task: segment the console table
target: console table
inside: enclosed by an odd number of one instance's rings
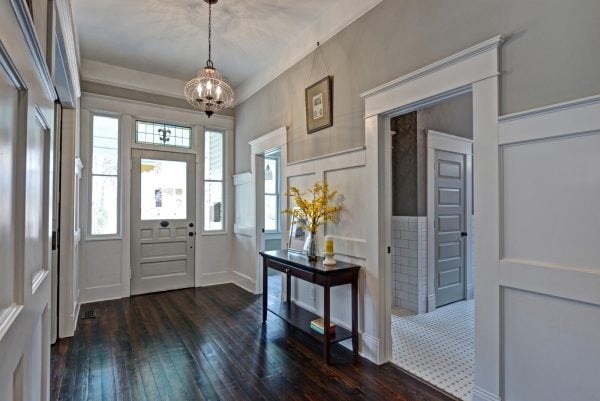
[[[263,258],[263,325],[267,320],[267,311],[271,312],[314,338],[324,343],[324,356],[326,364],[330,362],[330,349],[332,344],[352,338],[352,348],[354,355],[358,355],[358,275],[360,266],[337,261],[336,265],[331,266],[323,265],[323,257],[313,262],[309,261],[304,255],[284,250],[260,252]],[[310,322],[320,317],[291,302],[291,277],[292,277],[322,286],[324,290],[324,327],[328,329],[330,322],[330,287],[351,284],[352,331],[350,331],[338,326],[333,334],[326,330],[324,336],[310,329]],[[268,267],[286,274],[286,301],[268,305]]]

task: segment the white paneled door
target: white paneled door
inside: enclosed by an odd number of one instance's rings
[[[134,149],[132,153],[131,223],[132,231],[132,266],[131,295],[192,287],[194,286],[194,256],[196,224],[195,183],[195,156],[191,154],[139,150]]]
[[[52,156],[54,108],[55,95],[42,52],[37,44],[33,23],[24,1],[0,1],[0,202],[2,209],[0,226],[0,400],[21,401],[47,401],[49,397],[50,337],[50,289],[52,194]]]

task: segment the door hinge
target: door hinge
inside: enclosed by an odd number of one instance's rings
[[[129,280],[131,280],[132,276],[132,271],[130,267],[129,272]]]
[[[388,246],[387,249],[387,253],[390,254],[391,254],[391,246]]]
[[[57,232],[55,229],[53,232],[52,230],[51,245],[51,250],[54,251],[58,249]]]

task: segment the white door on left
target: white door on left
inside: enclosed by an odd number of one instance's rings
[[[49,401],[50,337],[50,304],[51,216],[53,119],[54,100],[43,75],[38,59],[37,67],[24,34],[33,31],[32,22],[24,1],[0,1],[0,203],[2,207],[0,222],[0,401]]]

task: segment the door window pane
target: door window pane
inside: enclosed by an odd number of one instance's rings
[[[204,218],[205,222],[204,224],[205,230],[215,231],[216,230],[223,230],[223,182],[205,182],[205,199]]]
[[[140,195],[141,207],[141,220],[159,220],[166,219],[181,220],[187,218],[187,163],[178,161],[157,160],[151,159],[141,159],[140,172],[141,191]]]

